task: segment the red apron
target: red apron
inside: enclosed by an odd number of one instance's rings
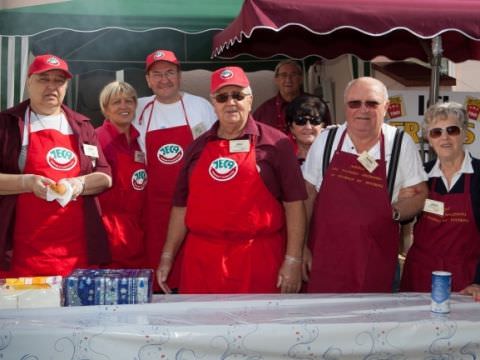
[[[392,210],[387,189],[384,137],[382,132],[380,144],[381,158],[376,169],[370,174],[357,160],[357,155],[347,153],[341,151],[346,132],[345,130],[336,151],[323,179],[322,185],[315,201],[311,224],[310,246],[313,258],[312,269],[307,287],[308,292],[336,293],[357,292],[392,292],[399,242],[399,227],[392,219]]]
[[[14,233],[12,268],[12,276],[25,276],[68,275],[73,269],[81,267],[88,267],[86,248],[83,207],[83,198],[79,197],[76,201],[72,201],[64,208],[59,205],[57,201],[48,202],[37,197],[32,193],[18,194],[16,209],[16,221]],[[65,135],[56,130],[47,129],[35,132],[29,132],[29,143],[24,173],[31,173],[44,176],[56,181],[65,178],[74,177],[80,175],[79,145],[75,135]]]
[[[181,126],[149,131],[150,124],[154,110],[155,100],[146,105],[140,117],[142,119],[146,109],[151,106],[151,110],[148,118],[145,143],[147,155],[147,169],[149,180],[147,187],[146,216],[146,243],[147,265],[154,270],[158,267],[162,250],[165,243],[173,197],[178,175],[184,163],[184,153],[189,144],[193,141],[193,137],[184,105],[181,99],[183,114],[186,124]],[[181,249],[177,255],[172,269],[168,278],[168,286],[173,289],[178,288],[180,279],[180,266],[182,254]],[[154,279],[154,291],[161,291],[156,279]]]
[[[189,182],[189,194],[187,203],[186,224],[189,231],[185,241],[180,288],[180,293],[277,293],[276,283],[279,269],[283,260],[285,248],[285,218],[282,204],[276,200],[266,187],[258,172],[256,163],[255,146],[251,144],[249,152],[229,153],[229,140],[216,140],[207,144],[192,172]]]
[[[474,279],[476,266],[480,255],[480,234],[477,228],[473,214],[470,196],[470,190],[471,174],[465,174],[464,193],[455,193],[442,195],[435,192],[436,178],[432,180],[428,199],[443,201],[445,211],[443,216],[424,212],[416,224],[414,230],[414,239],[413,244],[408,253],[404,268],[401,285],[401,291],[431,292],[431,272],[437,270],[444,270],[452,273],[452,291],[459,291],[472,283]]]
[[[134,151],[127,152],[117,152],[116,171],[113,175],[113,187],[107,191],[98,196],[101,205],[103,222],[108,234],[111,253],[112,257],[112,262],[107,266],[110,268],[140,268],[145,267],[145,254],[143,220],[142,216],[146,191],[144,191],[147,181],[147,175],[144,164],[135,161]]]

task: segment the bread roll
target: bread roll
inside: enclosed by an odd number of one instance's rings
[[[58,184],[51,184],[50,187],[53,191],[61,195],[65,194],[66,190],[67,190],[65,185],[60,183],[56,183]]]

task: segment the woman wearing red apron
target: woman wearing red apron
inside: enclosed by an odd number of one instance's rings
[[[358,292],[392,292],[399,245],[399,213],[403,216],[413,215],[420,211],[426,195],[425,178],[419,156],[413,141],[404,137],[398,163],[398,172],[392,194],[400,187],[410,187],[415,194],[409,199],[395,201],[392,206],[387,185],[387,149],[393,148],[395,128],[383,123],[388,103],[388,96],[385,86],[376,79],[366,77],[353,80],[345,90],[346,123],[337,129],[335,141],[331,144],[333,156],[325,172],[322,166],[326,151],[329,132],[322,133],[310,148],[303,170],[309,196],[306,203],[307,214],[311,214],[309,244],[311,256],[305,251],[306,263],[310,268],[307,292],[337,293]],[[404,171],[412,169],[408,174]]]
[[[112,259],[108,267],[113,268],[142,268],[147,266],[146,260],[143,211],[145,204],[145,187],[147,183],[144,154],[140,149],[137,139],[140,133],[130,124],[134,118],[137,101],[136,90],[126,82],[112,82],[103,89],[100,95],[100,104],[102,111],[106,118],[102,126],[96,129],[97,134],[104,153],[112,168],[113,180],[113,187],[98,196],[102,210],[102,218],[109,237]]]
[[[425,115],[426,135],[438,158],[425,165],[430,177],[430,191],[422,214],[415,225],[413,240],[413,244],[408,252],[404,268],[401,286],[402,291],[430,292],[432,271],[442,270],[452,272],[452,291],[459,291],[474,282],[476,268],[480,258],[480,211],[478,207],[480,200],[479,172],[480,168],[479,160],[472,158],[463,146],[468,122],[466,111],[461,104],[453,103],[434,104]],[[477,210],[475,211],[472,204],[476,204]]]
[[[147,194],[146,203],[146,244],[147,266],[155,269],[158,265],[162,249],[165,242],[172,203],[173,195],[179,172],[184,162],[185,151],[194,139],[209,128],[214,119],[214,115],[210,105],[205,99],[180,91],[180,81],[181,75],[179,62],[173,52],[165,50],[158,50],[147,56],[146,62],[146,79],[149,87],[155,95],[147,103],[141,102],[138,112],[139,117],[135,125],[140,130],[147,158],[147,168],[149,179],[146,189]],[[168,280],[170,287],[174,289],[178,288],[180,273],[179,264],[172,271]],[[159,291],[158,283],[154,280],[154,291]]]
[[[66,62],[50,54],[36,57],[29,69],[27,84],[31,98],[17,107],[0,114],[2,126],[0,136],[5,147],[2,153],[2,166],[0,179],[2,216],[6,220],[2,224],[1,249],[6,250],[5,241],[10,241],[13,245],[10,271],[2,276],[21,276],[68,275],[74,268],[103,263],[110,259],[103,227],[93,198],[84,195],[96,194],[111,185],[110,169],[96,143],[93,128],[87,119],[62,105],[70,75]],[[66,193],[61,201],[47,201],[47,191],[50,200],[54,183],[62,183],[66,188]],[[3,159],[15,159],[13,164]],[[5,233],[13,237],[9,239],[4,237]],[[7,259],[2,257],[4,268]]]
[[[306,196],[299,169],[291,144],[286,136],[271,127],[256,123],[249,115],[251,109],[252,97],[248,79],[239,67],[226,67],[212,73],[211,94],[219,122],[208,132],[194,142],[187,156],[187,161],[176,191],[186,196],[186,206],[173,206],[167,240],[157,273],[162,289],[170,291],[165,282],[177,251],[186,236],[181,270],[180,293],[255,293],[298,292],[301,284],[301,269],[305,214],[302,201]],[[289,179],[288,187],[282,178],[284,174]],[[272,192],[272,188],[278,187],[278,191]]]

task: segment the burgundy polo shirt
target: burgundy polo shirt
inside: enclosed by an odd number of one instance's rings
[[[270,126],[257,122],[250,115],[242,134],[236,139],[251,139],[256,138],[256,145],[255,149],[256,157],[256,162],[260,169],[260,175],[266,186],[275,198],[280,201],[291,202],[301,200],[305,200],[307,196],[305,185],[292,143],[288,137],[280,131]],[[191,144],[185,155],[185,162],[177,182],[176,190],[173,201],[173,206],[183,207],[187,205],[189,177],[204,148],[208,142],[218,140],[217,132],[219,125],[218,120],[209,130]]]

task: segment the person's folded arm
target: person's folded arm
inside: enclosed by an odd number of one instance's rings
[[[428,195],[428,188],[426,182],[422,182],[415,185],[410,186],[406,188],[411,195],[407,197],[402,197],[392,204],[392,207],[398,211],[400,215],[400,220],[406,220],[411,219],[420,212],[421,212],[424,206],[426,199]]]

